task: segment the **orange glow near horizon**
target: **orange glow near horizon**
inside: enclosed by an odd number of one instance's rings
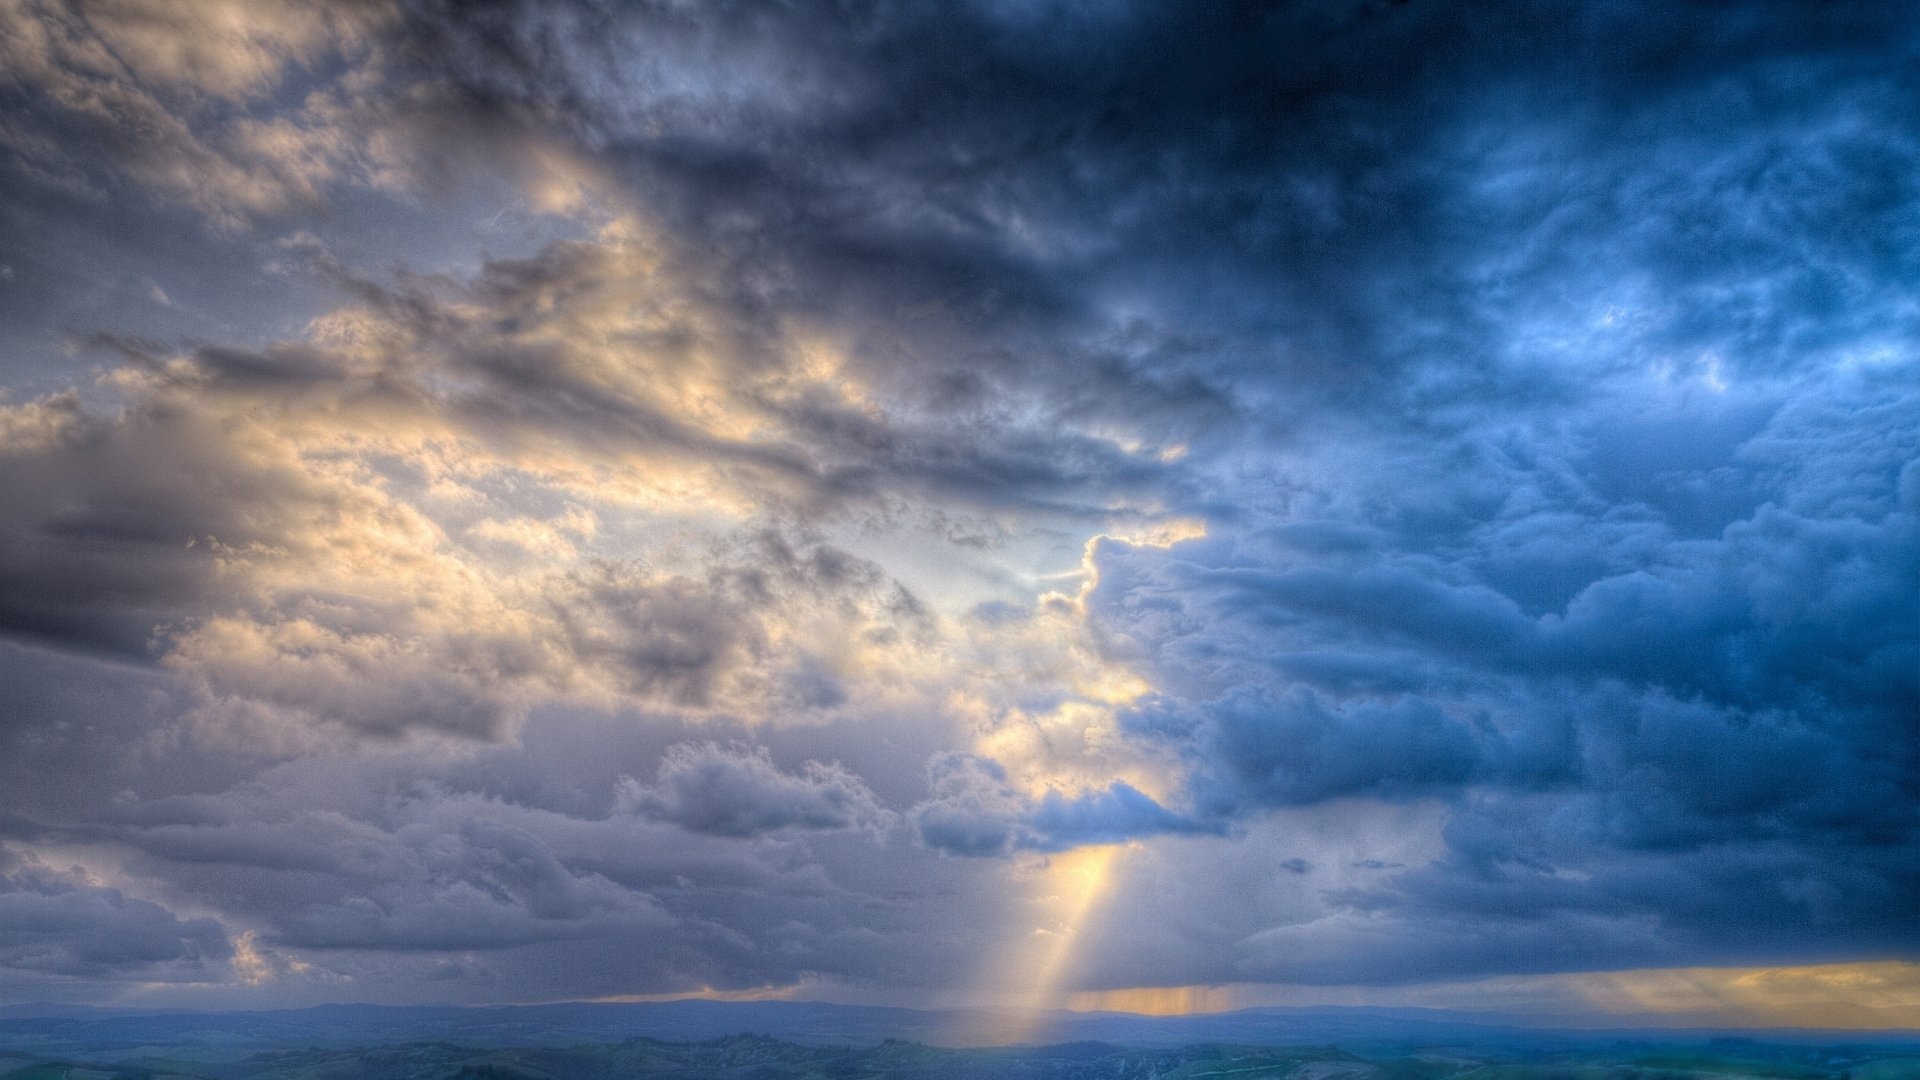
[[[1849,1029],[1920,1028],[1920,963],[1897,961],[1864,962],[1772,967],[1647,969],[1576,976],[1590,1005],[1610,1013],[1655,1013],[1744,1026],[1777,1026]]]
[[[1147,1016],[1182,1016],[1270,1006],[1313,1006],[1410,1007],[1537,1016],[1541,1022],[1596,1026],[1627,1022],[1657,1026],[1753,1028],[1811,1028],[1857,1030],[1920,1030],[1920,962],[1886,961],[1767,967],[1646,969],[1525,976],[1497,976],[1476,980],[1395,987],[1325,986],[1244,983],[1120,988],[1066,992],[1033,1007],[1058,1007],[1087,1012],[1121,1012]],[[1056,975],[1064,966],[1064,955],[1054,960]]]
[[[1646,969],[1516,976],[1397,987],[1315,986],[1239,983],[1067,991],[1058,985],[1070,972],[1079,937],[1102,897],[1109,891],[1123,845],[1081,849],[1050,858],[1037,876],[1046,920],[1009,945],[978,998],[945,1003],[956,1006],[1000,1006],[1006,1013],[984,1025],[974,1016],[960,1034],[968,1044],[1007,1044],[1033,1041],[1048,1009],[1174,1017],[1270,1006],[1412,1007],[1536,1016],[1543,1024],[1602,1027],[1621,1024],[1686,1027],[1920,1030],[1920,963],[1893,960],[1779,967]],[[604,996],[589,1000],[607,1003],[695,1001],[837,1001],[830,987],[811,979],[787,985]]]
[[[1068,995],[1067,1008],[1077,1011],[1098,1012],[1121,1012],[1150,1016],[1176,1016],[1230,1011],[1241,1006],[1240,994],[1231,986],[1197,986],[1143,987],[1078,992]]]

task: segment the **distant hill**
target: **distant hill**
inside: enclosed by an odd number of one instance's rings
[[[497,1007],[329,1005],[289,1010],[225,1012],[133,1012],[69,1006],[15,1006],[0,1015],[0,1049],[55,1055],[80,1051],[166,1054],[196,1060],[234,1060],[266,1049],[359,1047],[397,1043],[446,1042],[478,1047],[536,1047],[635,1039],[695,1041],[752,1033],[796,1044],[870,1046],[894,1039],[948,1047],[993,1045],[1013,1041],[1035,1044],[1097,1043],[1138,1047],[1175,1047],[1206,1043],[1251,1045],[1368,1044],[1511,1046],[1604,1045],[1624,1038],[1648,1043],[1701,1043],[1712,1037],[1766,1038],[1770,1041],[1883,1045],[1920,1042],[1920,1034],[1792,1031],[1555,1030],[1438,1010],[1353,1008],[1273,1008],[1172,1017],[1056,1011],[1036,1015],[992,1010],[929,1010],[801,1002],[736,1003],[690,1000],[652,1003],[568,1003]]]
[[[1207,1042],[1180,1047],[1117,1046],[1098,1042],[983,1048],[946,1048],[895,1039],[855,1046],[792,1042],[757,1034],[687,1042],[634,1038],[608,1042],[502,1046],[441,1040],[285,1048],[199,1058],[154,1046],[97,1046],[61,1054],[0,1051],[0,1080],[1212,1080],[1911,1080],[1920,1074],[1920,1048],[1763,1043],[1745,1039],[1694,1045],[1617,1040],[1603,1044],[1476,1043],[1472,1045],[1403,1043],[1249,1045]],[[346,1022],[353,1010],[333,1009],[328,1023]]]

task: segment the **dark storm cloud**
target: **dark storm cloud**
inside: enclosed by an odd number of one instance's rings
[[[1457,789],[1475,777],[1480,750],[1471,728],[1418,700],[1358,703],[1338,712],[1312,691],[1298,690],[1278,701],[1243,689],[1206,705],[1209,744],[1204,754],[1221,763],[1224,775],[1208,780],[1224,790],[1199,792],[1201,804],[1217,810],[1247,804],[1293,805],[1358,794],[1402,799],[1424,793]]]
[[[1151,838],[1085,973],[1094,982],[1389,981],[1493,972],[1919,955],[1920,835],[1920,398],[1913,390],[1920,156],[1914,16],[1895,5],[1306,3],[1289,5],[438,3],[247,7],[233,35],[197,38],[168,4],[0,6],[4,341],[31,341],[39,394],[58,332],[118,331],[119,359],[103,385],[8,405],[0,432],[0,611],[9,741],[9,836],[112,849],[165,904],[32,864],[0,866],[28,938],[0,944],[0,963],[51,977],[156,978],[225,960],[234,927],[257,930],[256,963],[291,949],[406,998],[435,971],[460,972],[466,1000],[757,985],[826,975],[883,987],[951,971],[1012,923],[999,869],[1019,854]],[[921,511],[1084,537],[1174,518],[1203,519],[1208,535],[1166,547],[1096,539],[1088,594],[1048,602],[1090,625],[1101,657],[1148,679],[1103,751],[1180,769],[1160,800],[1117,778],[1047,787],[965,747],[1003,717],[1062,699],[1054,672],[1005,671],[1004,703],[955,718],[940,616],[875,558],[843,549]],[[680,562],[607,555],[563,503],[618,486],[647,513],[731,499],[754,517],[678,543]],[[484,253],[478,205],[496,197],[575,215]],[[459,760],[383,757],[420,730],[464,739]],[[537,704],[571,694],[648,733],[644,741]],[[178,897],[226,922],[175,917]],[[182,261],[217,263],[189,290]]]
[[[1910,124],[1865,123],[1851,107],[1898,108],[1907,25],[1883,8],[1767,6],[1739,16],[1691,6],[1650,16],[1630,5],[1375,8],[1332,2],[1284,7],[1132,8],[1096,14],[1041,4],[931,11],[881,5],[759,12],[722,8],[696,20],[661,6],[496,8],[477,18],[421,18],[417,56],[454,100],[526,120],[569,124],[648,186],[655,207],[735,269],[740,304],[825,308],[860,325],[932,302],[967,334],[944,350],[937,319],[887,360],[895,380],[924,365],[972,379],[1042,380],[1077,409],[1156,417],[1154,392],[1190,378],[1197,396],[1351,400],[1357,394],[1423,409],[1498,385],[1502,396],[1547,394],[1565,379],[1533,358],[1502,355],[1509,321],[1571,312],[1582,296],[1643,287],[1666,309],[1650,347],[1736,347],[1728,363],[1768,365],[1802,341],[1822,350],[1859,331],[1810,335],[1809,299],[1855,291],[1876,304],[1895,299]],[[1018,364],[1102,323],[1100,301],[1135,307],[1166,342],[1139,371],[1116,339],[1089,365]]]
[[[1684,526],[1643,505],[1585,530],[1566,527],[1596,501],[1585,476],[1505,464],[1512,496],[1492,511],[1458,516],[1462,528],[1400,531],[1367,509],[1401,510],[1364,492],[1347,506],[1363,544],[1311,542],[1320,566],[1300,566],[1302,544],[1196,542],[1168,551],[1102,546],[1101,619],[1186,697],[1148,700],[1129,713],[1130,729],[1191,755],[1195,802],[1221,808],[1287,807],[1358,794],[1407,800],[1438,795],[1453,801],[1441,860],[1325,896],[1354,919],[1274,929],[1239,971],[1268,979],[1425,978],[1453,972],[1644,964],[1757,962],[1914,951],[1911,891],[1920,867],[1915,710],[1920,697],[1920,643],[1910,582],[1920,579],[1920,518],[1916,518],[1920,398],[1874,372],[1802,391],[1722,461],[1673,463],[1679,480],[1714,470],[1760,493],[1762,504],[1709,539],[1684,539]],[[1508,537],[1540,531],[1564,536],[1562,568],[1585,564],[1590,580],[1554,608],[1532,615],[1493,586]],[[1458,477],[1403,460],[1393,481],[1471,499]],[[1377,970],[1352,955],[1386,923],[1406,934]],[[1570,479],[1576,484],[1557,500],[1541,494]]]

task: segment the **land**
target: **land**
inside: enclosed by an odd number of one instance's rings
[[[1042,1030],[1079,1025],[1134,1034],[1131,1042],[1088,1040],[1006,1046],[964,1045],[1007,1016],[788,1004],[781,1008],[677,1003],[641,1006],[562,1005],[496,1009],[385,1009],[361,1005],[250,1013],[143,1013],[69,1009],[0,1016],[0,1080],[1122,1080],[1920,1080],[1920,1035],[1796,1032],[1739,1035],[1698,1032],[1546,1031],[1376,1010],[1265,1010],[1207,1018],[1154,1019],[1114,1014],[1063,1014],[1046,1018]],[[631,1033],[632,1028],[680,1027],[683,1032],[757,1020],[784,1032],[674,1038]],[[847,1036],[846,1030],[922,1029],[945,1024],[949,1045],[907,1038]],[[1261,1033],[1259,1040],[1171,1043],[1168,1037],[1209,1027]]]

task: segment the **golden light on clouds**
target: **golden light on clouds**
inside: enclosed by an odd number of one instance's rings
[[[311,964],[264,949],[261,944],[257,930],[247,930],[236,936],[233,942],[234,954],[231,963],[235,974],[244,985],[259,986],[288,974],[301,975],[312,971]]]

